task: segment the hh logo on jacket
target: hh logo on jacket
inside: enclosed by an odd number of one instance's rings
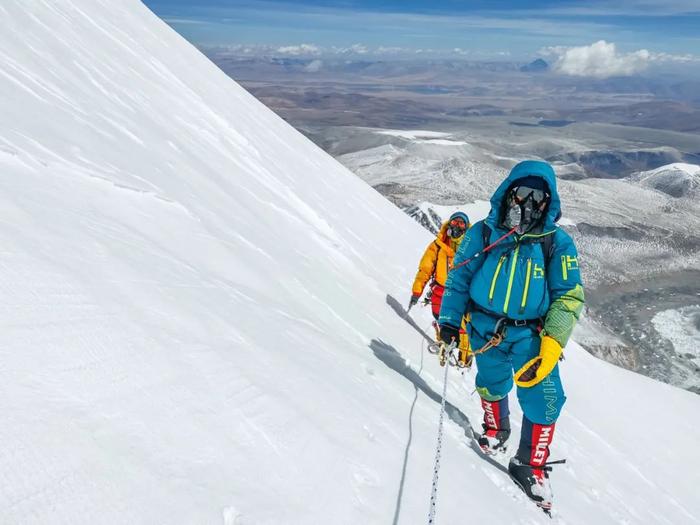
[[[568,272],[578,270],[579,268],[577,256],[562,255],[561,257],[562,275],[564,280],[568,280]]]

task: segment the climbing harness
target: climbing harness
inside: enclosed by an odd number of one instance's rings
[[[484,353],[492,348],[499,346],[502,342],[505,336],[506,332],[506,318],[501,318],[497,320],[495,325],[492,337],[479,349],[475,351],[470,351],[474,355],[478,355]]]
[[[449,367],[445,366],[441,404],[439,419],[437,443],[435,458],[433,478],[432,484],[428,522],[429,525],[433,525],[435,521],[437,497],[437,488],[439,475],[441,454],[443,435],[445,408],[446,402],[447,382],[447,378]],[[441,344],[442,348],[441,355],[449,358],[455,348],[456,344],[454,341],[448,346]],[[441,360],[441,366],[445,365]]]

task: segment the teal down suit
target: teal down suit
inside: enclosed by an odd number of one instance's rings
[[[502,344],[476,356],[477,369],[476,385],[480,396],[489,401],[497,401],[507,396],[513,385],[513,372],[539,354],[541,336],[548,335],[565,347],[583,307],[584,297],[576,248],[570,236],[555,224],[561,214],[561,205],[556,186],[556,176],[550,164],[538,161],[525,161],[516,165],[491,198],[491,211],[486,219],[475,224],[466,234],[455,257],[454,266],[447,279],[439,319],[439,324],[459,327],[463,315],[471,311],[471,323],[468,327],[472,350],[480,349],[493,334],[497,321],[501,318],[531,321],[524,326],[508,326]],[[490,244],[508,232],[500,223],[502,205],[507,192],[516,180],[534,175],[545,180],[552,197],[542,225],[534,231],[521,235],[513,234],[485,254],[459,267],[462,262],[472,258],[484,248],[483,223],[490,227]],[[566,399],[562,386],[558,366],[543,381],[529,388],[518,387],[518,398],[526,418],[536,424],[551,424],[555,422]],[[553,251],[547,263],[542,240],[548,235],[553,236]]]

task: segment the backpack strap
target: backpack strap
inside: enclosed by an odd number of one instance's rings
[[[556,233],[557,232],[544,236],[542,242],[542,247],[546,268],[549,264],[549,263],[553,257],[555,244],[554,243],[554,237]]]
[[[487,247],[490,243],[491,229],[486,223],[485,220],[482,224],[483,246],[483,247]]]

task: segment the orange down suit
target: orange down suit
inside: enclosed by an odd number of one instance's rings
[[[452,216],[448,221],[443,224],[435,239],[426,249],[419,264],[419,268],[412,287],[412,293],[418,296],[422,295],[425,286],[432,278],[431,287],[432,294],[431,301],[434,318],[438,318],[445,283],[455,255],[464,236],[454,239],[449,237],[446,233]],[[459,345],[460,349],[466,352],[469,346],[468,337],[465,331],[465,319],[463,319]],[[471,225],[467,221],[467,229]],[[460,216],[467,216],[459,213]]]
[[[436,284],[444,287],[451,264],[463,236],[457,239],[453,239],[449,238],[446,232],[449,222],[445,222],[442,226],[436,238],[426,249],[419,264],[419,268],[413,284],[412,290],[415,295],[421,295],[428,281],[433,278]]]

